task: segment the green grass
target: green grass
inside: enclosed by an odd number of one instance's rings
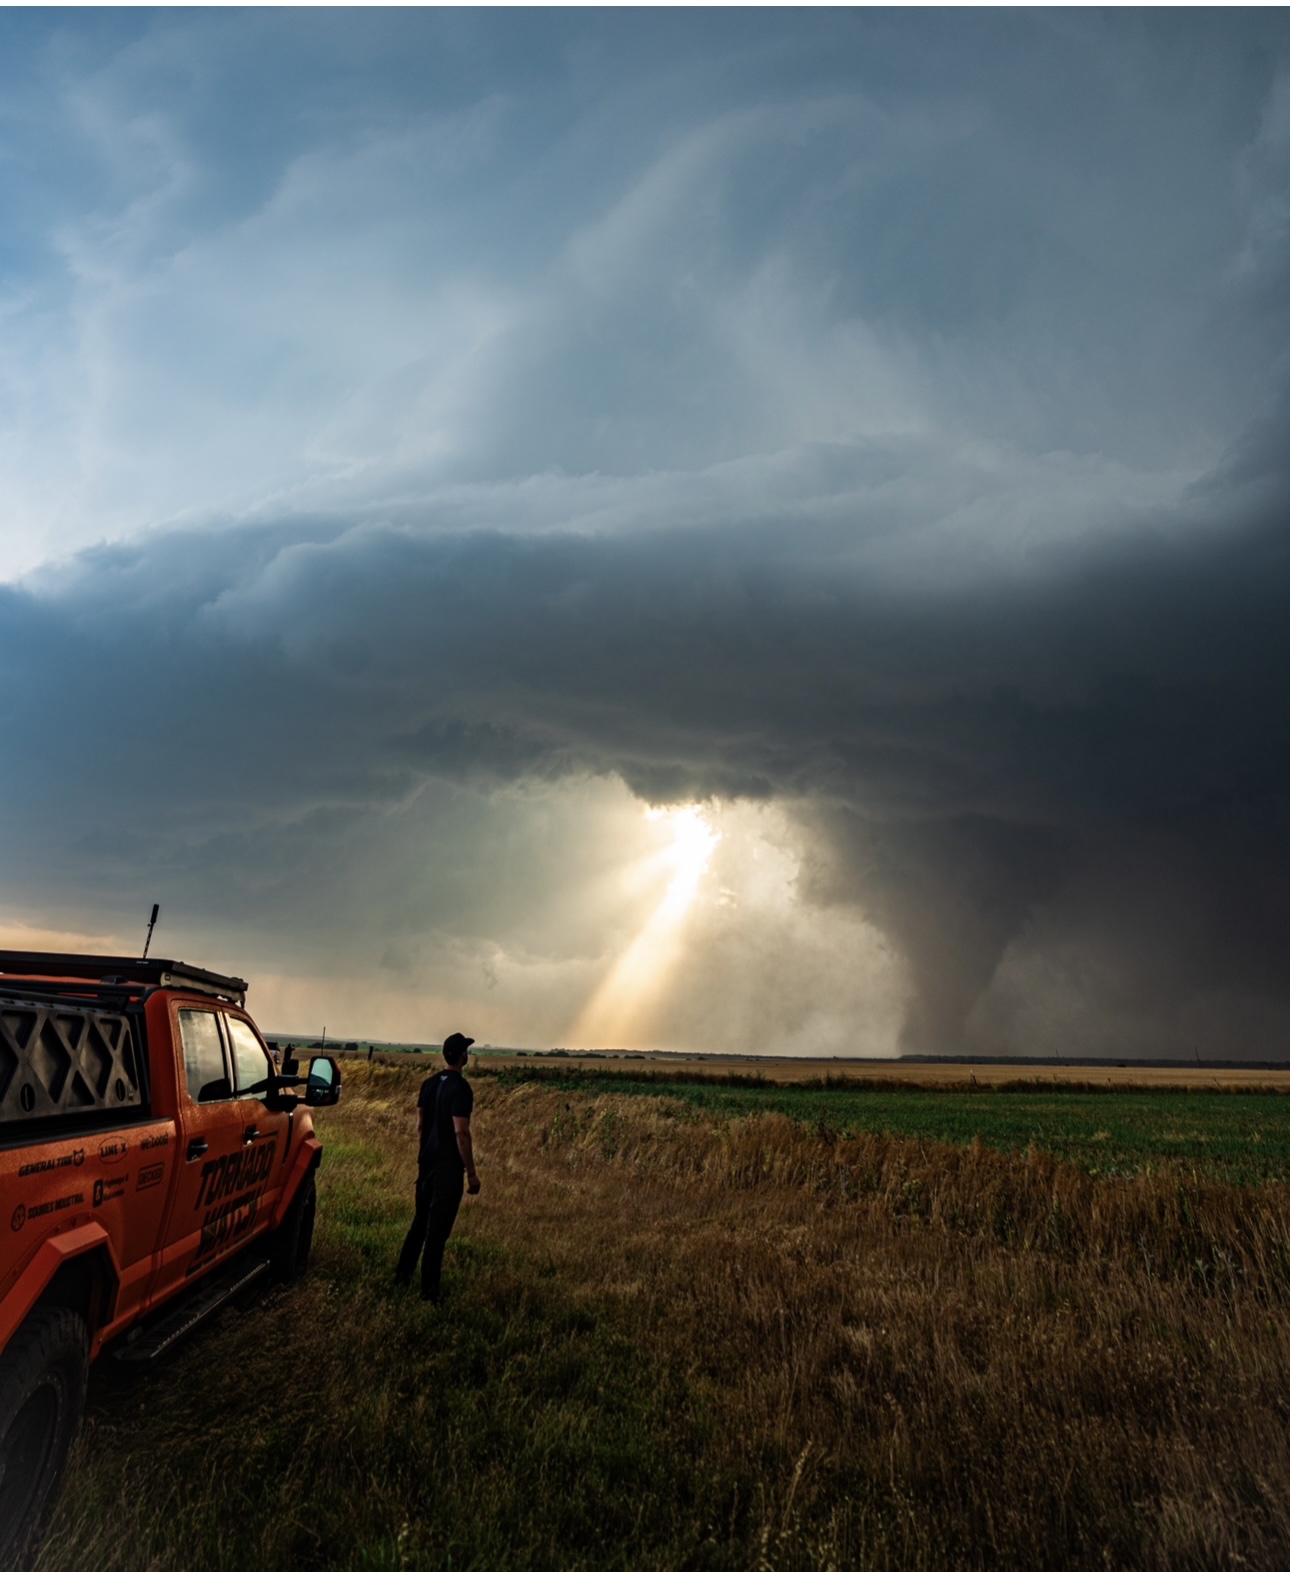
[[[892,1087],[741,1085],[612,1074],[504,1071],[501,1079],[512,1082],[531,1078],[585,1093],[599,1091],[676,1098],[699,1112],[727,1118],[774,1112],[840,1133],[881,1133],[960,1145],[980,1144],[997,1151],[1022,1151],[1031,1146],[1098,1175],[1125,1175],[1149,1170],[1165,1161],[1234,1183],[1251,1184],[1290,1178],[1290,1096],[1273,1093],[1224,1092],[1182,1089],[1093,1091],[1076,1089],[986,1088],[971,1091]]]

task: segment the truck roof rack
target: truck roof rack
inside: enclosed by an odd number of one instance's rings
[[[0,978],[69,978],[111,985],[138,984],[148,986],[182,988],[223,998],[241,1005],[245,1004],[248,984],[244,979],[222,975],[177,960],[165,959],[0,950]]]

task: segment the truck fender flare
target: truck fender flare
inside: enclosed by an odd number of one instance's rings
[[[88,1221],[45,1239],[0,1304],[0,1349],[4,1348],[49,1287],[60,1270],[70,1262],[96,1251],[106,1258],[106,1267],[111,1279],[104,1320],[110,1320],[121,1273],[107,1230],[99,1221]]]
[[[295,1154],[290,1173],[284,1182],[274,1214],[271,1226],[275,1228],[281,1224],[307,1176],[318,1167],[322,1159],[323,1147],[314,1135],[309,1135],[302,1140]]]

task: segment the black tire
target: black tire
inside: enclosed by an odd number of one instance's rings
[[[84,1407],[88,1368],[88,1333],[83,1319],[70,1309],[38,1308],[29,1315],[0,1358],[0,1567],[18,1569],[28,1566],[52,1509],[72,1442],[79,1428]]]
[[[312,1242],[316,1212],[316,1190],[314,1177],[311,1172],[305,1179],[283,1222],[277,1231],[271,1247],[272,1274],[277,1282],[288,1283],[296,1280],[306,1271]]]

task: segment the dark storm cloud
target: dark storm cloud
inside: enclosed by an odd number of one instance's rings
[[[49,877],[50,846],[67,844],[64,866],[119,879],[185,857],[231,869],[294,837],[306,863],[342,834],[345,817],[403,798],[429,777],[488,787],[528,778],[615,771],[650,800],[749,795],[788,802],[815,839],[803,893],[860,905],[908,958],[916,985],[906,1046],[942,1050],[1001,1029],[991,988],[1003,960],[1085,967],[1089,994],[1122,1021],[1114,1050],[1271,1052],[1282,1046],[1290,995],[1284,959],[1290,934],[1290,532],[1282,452],[1254,441],[1193,498],[1187,519],[1169,519],[1000,585],[886,587],[823,539],[814,553],[779,529],[665,531],[616,539],[365,528],[189,533],[89,554],[36,595],[7,590],[0,621],[8,734],[42,740],[9,760],[4,799],[27,823],[31,862],[9,847],[10,878]]]

